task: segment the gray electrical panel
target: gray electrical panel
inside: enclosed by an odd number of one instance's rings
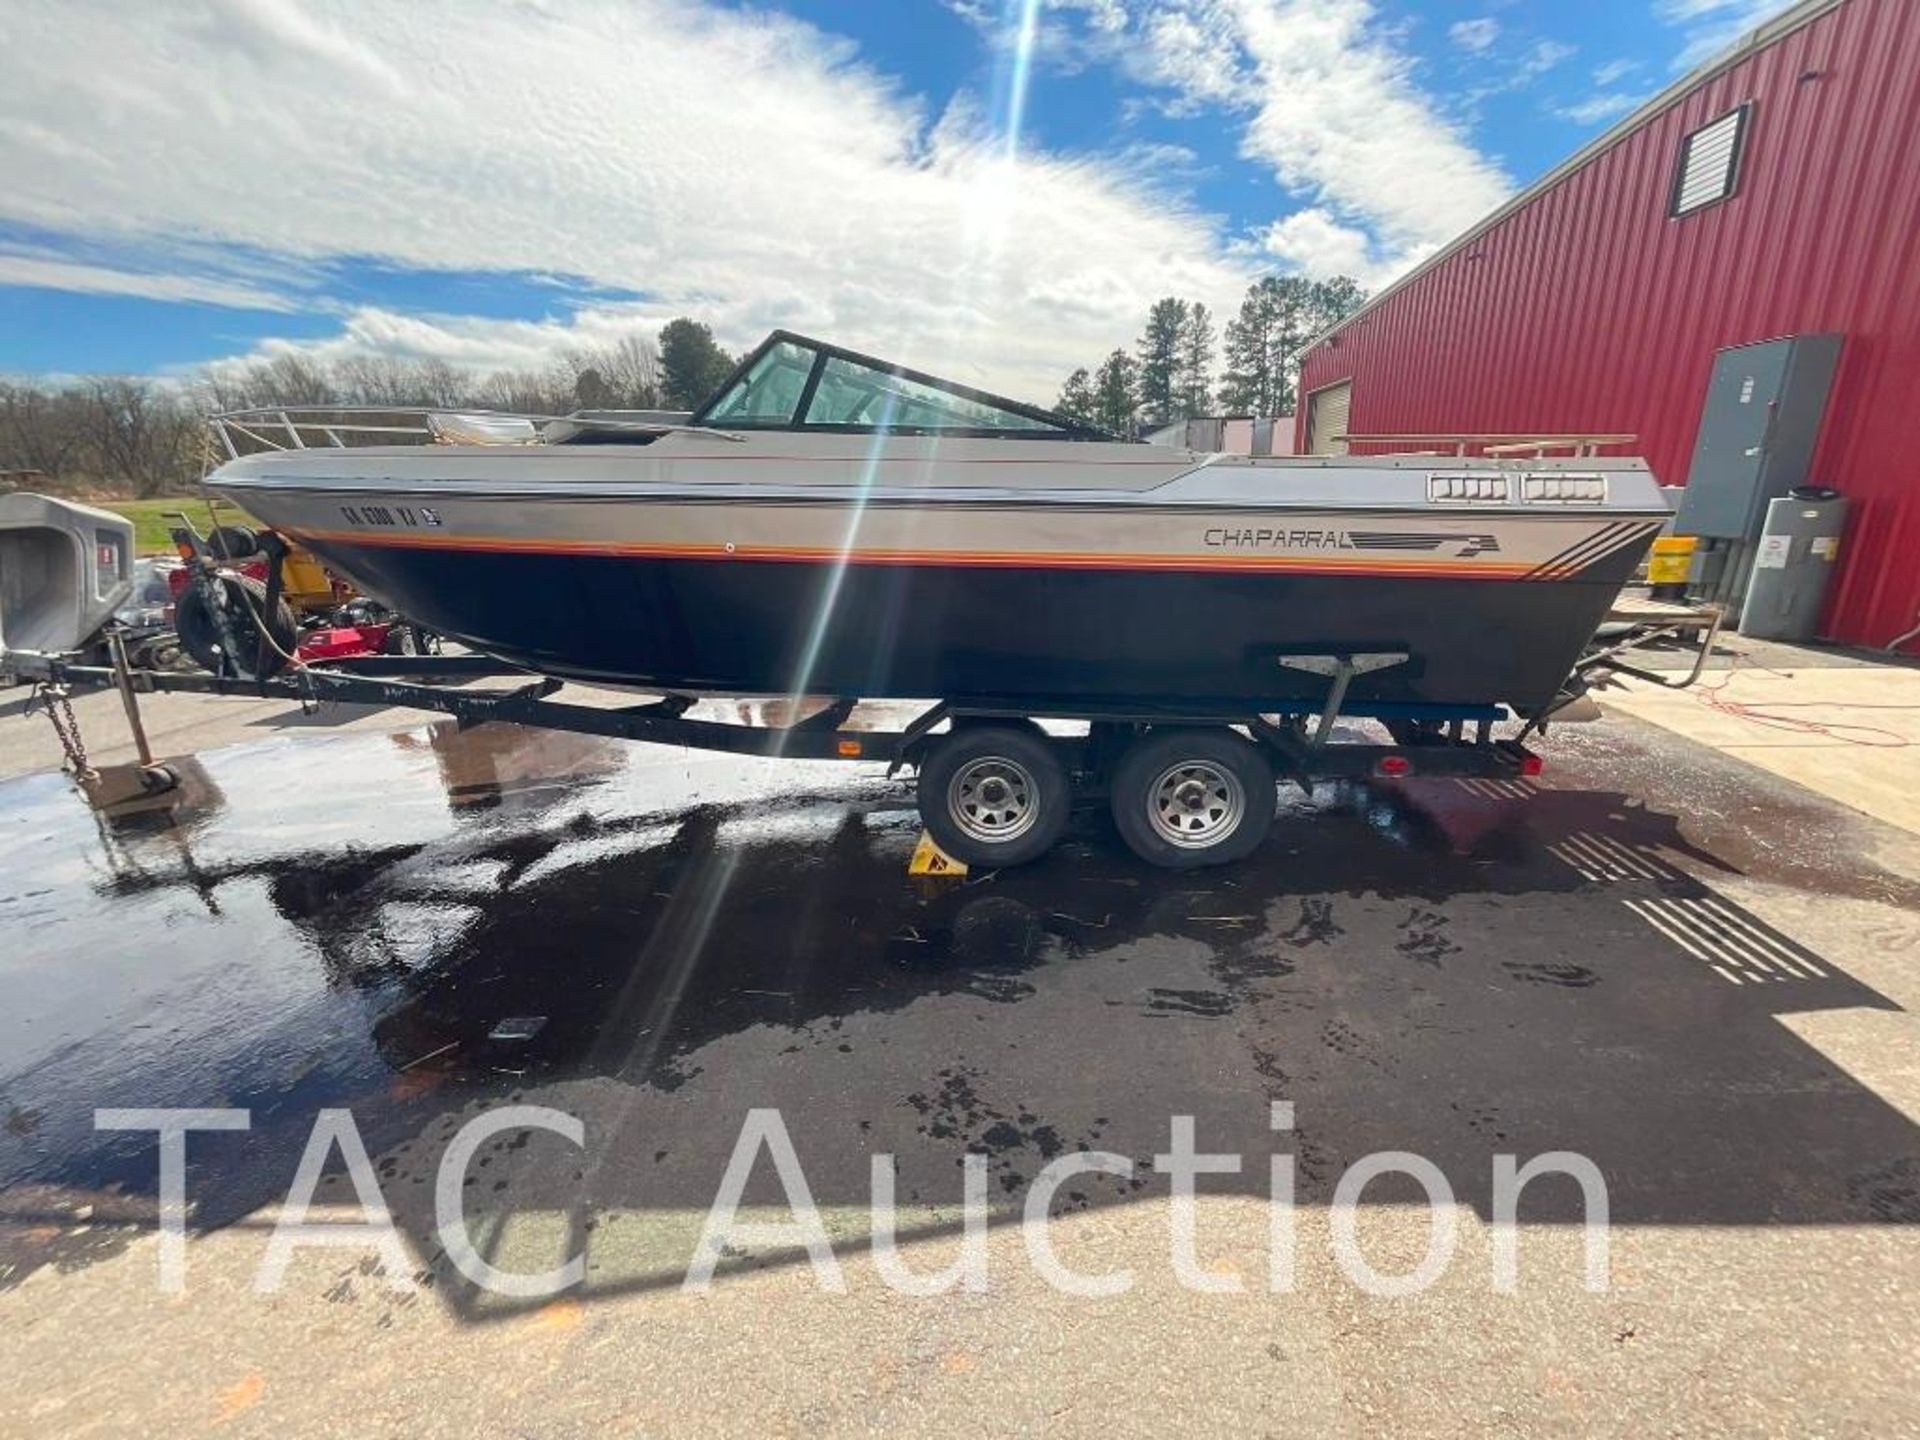
[[[1846,500],[1825,490],[1771,500],[1754,556],[1739,626],[1740,633],[1751,637],[1795,641],[1815,638],[1827,587],[1835,570],[1847,509]]]
[[[1810,479],[1808,473],[1840,349],[1841,336],[1828,334],[1775,339],[1718,352],[1676,527],[1677,534],[1738,541],[1757,539],[1767,504]]]

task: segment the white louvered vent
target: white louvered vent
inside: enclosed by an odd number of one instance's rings
[[[1750,107],[1742,106],[1689,134],[1682,143],[1679,170],[1673,194],[1671,214],[1677,218],[1731,196],[1737,183],[1744,131]]]
[[[1443,503],[1507,503],[1510,498],[1508,479],[1504,476],[1480,473],[1464,474],[1436,474],[1428,476],[1429,501]]]
[[[1604,475],[1550,472],[1526,475],[1523,482],[1523,494],[1526,503],[1604,503],[1607,497],[1607,483]]]

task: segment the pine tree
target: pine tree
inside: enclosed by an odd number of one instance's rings
[[[1145,329],[1138,342],[1139,362],[1138,396],[1143,419],[1149,424],[1158,425],[1168,423],[1183,413],[1183,401],[1181,337],[1189,316],[1188,302],[1168,296],[1153,303],[1148,316]]]
[[[1101,364],[1094,377],[1095,419],[1103,428],[1120,435],[1131,435],[1138,412],[1138,363],[1125,350],[1115,349]]]
[[[1203,303],[1195,301],[1189,309],[1179,335],[1179,366],[1180,408],[1187,416],[1206,415],[1212,407],[1211,371],[1215,338],[1211,314]]]
[[[669,321],[660,332],[659,345],[663,398],[668,408],[692,410],[708,399],[732,371],[735,362],[716,343],[708,326],[684,317]]]
[[[1065,382],[1055,407],[1058,413],[1086,424],[1095,424],[1096,400],[1089,373],[1085,367],[1075,369]]]
[[[1358,309],[1366,297],[1356,282],[1346,276],[1320,282],[1293,275],[1263,278],[1250,287],[1236,318],[1228,323],[1225,334],[1227,372],[1221,390],[1222,407],[1232,412],[1274,417],[1293,410],[1300,357],[1307,341],[1315,334]]]
[[[1367,299],[1366,293],[1353,278],[1345,276],[1337,276],[1325,281],[1313,282],[1308,299],[1309,337],[1346,318],[1359,309]]]
[[[1276,415],[1291,390],[1283,374],[1284,356],[1297,346],[1301,306],[1308,283],[1300,277],[1269,277],[1250,285],[1237,316],[1226,325],[1225,344],[1227,371],[1222,390],[1223,403],[1229,411],[1258,416]]]

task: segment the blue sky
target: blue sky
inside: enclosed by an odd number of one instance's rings
[[[1066,369],[1131,340],[1151,298],[1177,292],[1229,311],[1250,278],[1266,271],[1353,272],[1373,286],[1390,279],[1743,29],[1785,6],[1778,0],[803,0],[754,5],[674,0],[549,0],[545,6],[421,0],[402,6],[341,0],[17,1],[0,71],[0,372],[179,372],[249,354],[435,354],[475,368],[536,365],[565,343],[651,329],[678,312],[705,317],[736,347],[779,323],[1042,395]]]

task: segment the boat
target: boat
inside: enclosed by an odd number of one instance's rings
[[[595,413],[554,424],[494,417],[430,417],[431,444],[364,444],[342,418],[227,417],[228,460],[204,482],[401,614],[475,651],[550,677],[668,693],[936,698],[1030,714],[1104,714],[1171,703],[1192,714],[1288,713],[1321,706],[1329,687],[1326,657],[1374,657],[1345,680],[1344,714],[1540,716],[1670,512],[1649,470],[1635,459],[1421,455],[1262,457],[1211,454],[1124,440],[1067,417],[787,331],[775,331],[691,417]]]

